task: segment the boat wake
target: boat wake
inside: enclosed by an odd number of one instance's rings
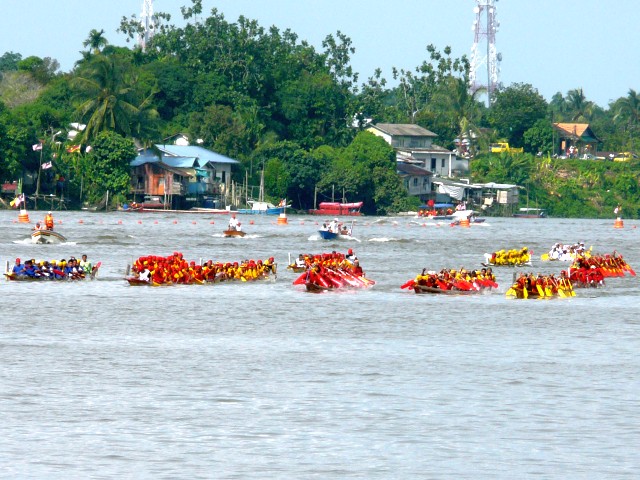
[[[349,242],[351,241],[361,243],[361,240],[356,237],[351,236],[347,235],[339,235],[335,238],[330,240],[333,240],[331,241]],[[309,237],[308,236],[308,241],[325,241],[325,240],[321,238],[319,234],[314,234]]]

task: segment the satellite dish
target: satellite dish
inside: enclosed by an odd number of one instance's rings
[[[500,51],[497,55],[497,59],[498,61],[502,61],[502,54]]]

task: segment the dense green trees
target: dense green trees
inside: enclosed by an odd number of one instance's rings
[[[529,84],[520,83],[498,90],[494,95],[494,99],[488,114],[488,122],[496,131],[499,137],[504,138],[514,147],[522,147],[524,143],[524,133],[539,120],[547,117],[547,103],[534,87]]]

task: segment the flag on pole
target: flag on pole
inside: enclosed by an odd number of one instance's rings
[[[22,195],[18,195],[15,199],[10,202],[10,206],[14,207],[18,207],[19,205],[25,201],[24,194],[20,194]]]
[[[32,146],[33,151],[41,151],[43,147],[42,143],[38,143],[33,145]]]
[[[66,151],[69,153],[75,153],[80,151],[81,146],[79,145],[72,145],[68,147],[67,147]]]
[[[52,167],[52,162],[50,161],[48,162],[46,162],[42,164],[42,169],[48,169]]]

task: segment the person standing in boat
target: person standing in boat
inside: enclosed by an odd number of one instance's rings
[[[91,274],[93,269],[93,267],[86,254],[81,255],[81,261],[79,262],[79,266],[81,267],[85,274]]]
[[[44,221],[46,230],[53,230],[54,228],[54,221],[51,210],[49,211],[45,217]]]
[[[241,225],[240,221],[236,218],[236,214],[234,212],[231,217],[229,223],[228,229],[230,230],[237,231],[241,231]]]

